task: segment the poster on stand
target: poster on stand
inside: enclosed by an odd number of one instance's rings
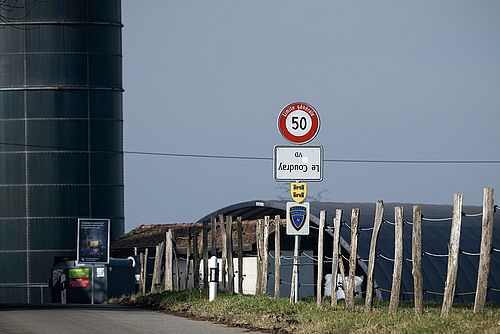
[[[110,219],[79,218],[78,223],[77,250],[77,263],[98,264],[96,263],[105,264],[109,263],[110,243]]]

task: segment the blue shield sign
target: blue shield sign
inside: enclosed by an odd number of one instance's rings
[[[305,221],[307,210],[305,207],[301,206],[295,206],[290,208],[290,219],[292,223],[292,226],[298,231],[302,228],[305,222]]]
[[[309,235],[310,205],[309,202],[298,203],[292,202],[287,202],[287,226],[286,231],[287,235]]]

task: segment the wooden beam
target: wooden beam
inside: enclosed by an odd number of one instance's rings
[[[184,283],[184,288],[186,291],[189,287],[188,283],[189,281],[190,270],[191,244],[191,228],[188,227],[188,237],[187,241],[186,258],[185,270]]]
[[[415,205],[417,206],[413,206],[413,215],[412,238],[412,272],[414,284],[414,291],[415,313],[418,317],[422,316],[423,312],[423,287],[422,264],[422,249],[421,245],[422,233],[422,229],[421,225],[422,219],[422,209],[420,205]]]
[[[340,231],[342,219],[342,215],[343,211],[337,208],[336,213],[334,220],[333,242],[332,249],[333,249],[332,254],[332,274],[331,297],[331,307],[336,310],[338,302],[336,293],[337,289],[337,283],[339,260],[343,261],[341,257],[340,250]]]
[[[389,309],[389,314],[396,314],[399,306],[400,292],[402,270],[403,258],[403,207],[395,207],[395,248],[394,257],[393,276]]]
[[[165,261],[164,274],[164,287],[166,291],[172,291],[173,289],[173,244],[172,229],[169,229],[166,233]]]
[[[275,238],[274,251],[275,255],[274,264],[274,298],[276,299],[280,298],[281,279],[280,272],[280,268],[281,260],[280,262],[281,254],[281,248],[280,243],[281,235],[281,219],[279,215],[276,215],[274,220],[275,234]]]
[[[261,268],[262,264],[262,246],[263,248],[262,241],[262,227],[263,223],[261,219],[258,219],[256,225],[255,233],[256,239],[257,261],[256,276],[256,289],[255,291],[256,295],[260,295],[261,291],[262,281],[262,272]]]
[[[243,294],[243,242],[243,232],[242,217],[240,216],[241,217],[237,217],[237,225],[238,247],[238,292],[239,294]]]
[[[141,252],[139,255],[140,263],[140,275],[139,292],[143,294],[144,294],[144,289],[145,283],[144,276],[145,278],[144,272],[144,268],[145,262],[144,257],[144,253]]]
[[[177,248],[176,240],[175,231],[171,229],[171,236],[173,247],[173,252],[175,264],[175,290],[177,291],[181,290],[181,275],[179,259]]]
[[[216,243],[217,239],[216,235],[216,219],[215,217],[211,217],[211,256],[216,256],[217,258],[217,245]]]
[[[483,194],[483,204],[482,227],[482,231],[480,251],[480,257],[478,271],[478,276],[474,307],[474,313],[479,313],[483,311],[486,300],[488,280],[490,268],[491,252],[494,222],[494,190],[491,188],[485,188]]]
[[[445,283],[445,287],[442,307],[441,312],[441,317],[448,317],[450,311],[452,306],[455,292],[456,281],[458,269],[458,263],[459,251],[460,237],[462,213],[463,194],[457,192],[454,196],[453,216],[450,237],[448,259],[447,278]]]
[[[316,290],[317,299],[316,304],[318,308],[321,307],[322,298],[323,278],[323,267],[324,247],[323,249],[324,233],[325,227],[326,211],[322,210],[320,212],[319,226],[318,235],[318,263],[317,286],[317,292]]]
[[[376,256],[377,242],[380,229],[382,224],[384,211],[384,205],[382,200],[376,201],[376,207],[374,223],[371,239],[370,246],[368,267],[365,304],[365,311],[371,312],[374,289],[374,271],[376,260]]]
[[[355,302],[354,300],[355,280],[355,276],[357,264],[357,254],[358,236],[359,214],[359,208],[353,208],[351,214],[351,239],[349,265],[349,284],[347,288],[346,299],[346,308],[351,311],[354,311],[354,306]]]
[[[227,237],[224,218],[223,215],[219,215],[219,228],[222,242],[221,249],[222,247],[221,268],[220,274],[221,276],[221,290],[226,290],[227,275],[226,271],[227,257]]]
[[[208,222],[204,220],[203,224],[202,235],[202,245],[203,267],[203,286],[205,289],[208,288],[208,258],[209,260],[208,251],[209,246],[208,243]]]
[[[269,236],[269,232],[270,216],[265,216],[264,218],[263,235],[263,239],[262,237],[263,242],[262,257],[262,267],[261,265],[262,273],[261,295],[265,295],[267,294],[268,276],[268,250],[269,242],[268,244]]]
[[[233,244],[232,237],[233,225],[232,216],[226,216],[226,238],[227,246],[226,244],[227,252],[227,261],[228,281],[227,288],[229,295],[234,295],[234,273],[233,250]]]
[[[145,294],[146,294],[147,290],[147,282],[148,274],[147,270],[148,264],[148,257],[149,255],[148,248],[145,249],[144,258],[144,268],[143,272],[144,276],[143,277],[144,284],[143,285],[143,289],[142,293]]]
[[[193,283],[193,288],[199,288],[200,286],[200,264],[199,251],[198,242],[199,232],[199,228],[195,227],[193,230]]]

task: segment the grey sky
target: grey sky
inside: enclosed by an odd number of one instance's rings
[[[205,1],[123,0],[124,140],[125,149],[177,153],[272,156],[273,145],[287,144],[276,129],[276,118],[282,107],[294,101],[307,101],[319,111],[322,129],[311,145],[324,145],[326,159],[500,159],[500,2],[496,1],[237,1]],[[223,206],[252,199],[272,199],[282,195],[273,179],[272,161],[243,161],[125,155],[125,193],[126,231],[142,223],[193,221]],[[377,200],[428,203],[451,203],[454,191],[464,192],[464,204],[481,204],[483,187],[491,186],[500,191],[500,165],[398,165],[325,163],[324,182],[308,185],[311,194],[327,189],[324,200],[373,202]]]

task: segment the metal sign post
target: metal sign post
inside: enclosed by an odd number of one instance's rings
[[[94,305],[95,275],[95,264],[108,264],[110,257],[110,219],[82,218],[78,218],[78,224],[77,247],[77,264],[90,264],[91,275],[90,279],[91,289],[91,304]]]
[[[94,268],[95,270],[94,265],[93,263],[91,266],[91,304],[94,305]]]
[[[300,262],[299,258],[300,240],[300,235],[295,235],[293,262],[293,267],[294,287],[295,291],[294,292],[294,303],[297,303],[299,298],[298,299],[299,291],[299,268]]]
[[[320,182],[323,178],[323,146],[275,146],[273,158],[274,179],[278,182],[290,182],[290,194],[294,202],[287,202],[286,211],[286,218],[287,222],[286,233],[294,236],[294,243],[292,285],[290,302],[297,303],[299,299],[299,271],[300,261],[299,256],[301,235],[309,235],[310,204],[304,201],[307,195],[307,184],[303,181]],[[278,117],[278,129],[285,139],[296,145],[306,144],[315,138],[319,131],[320,121],[318,113],[311,105],[301,102],[296,102],[288,105],[282,109]]]

